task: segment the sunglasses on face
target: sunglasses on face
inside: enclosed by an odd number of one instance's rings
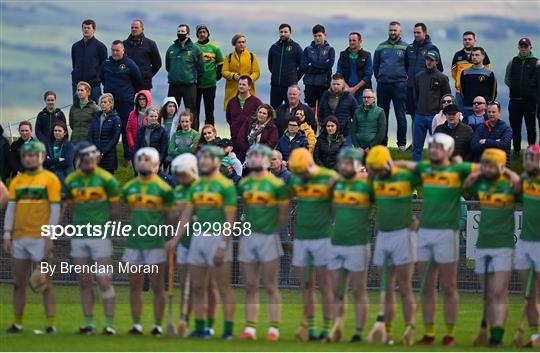
[[[451,100],[443,100],[443,104],[451,104],[454,102]]]
[[[486,103],[484,102],[480,102],[476,101],[478,102],[473,102],[473,105],[482,105]]]

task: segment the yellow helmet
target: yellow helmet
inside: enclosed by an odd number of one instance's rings
[[[389,149],[384,146],[378,145],[370,149],[367,155],[366,160],[366,167],[372,169],[381,170],[379,169],[384,169],[388,167],[389,163],[392,159]]]
[[[485,149],[481,157],[481,161],[488,161],[502,166],[506,165],[507,155],[506,157],[506,152],[500,149],[494,148],[487,148],[489,149]]]
[[[305,148],[295,148],[291,153],[288,160],[288,166],[292,173],[299,174],[308,171],[311,167],[315,165],[313,157],[309,151]]]

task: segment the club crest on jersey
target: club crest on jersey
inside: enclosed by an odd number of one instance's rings
[[[122,64],[119,65],[119,69],[122,71],[124,71],[126,69],[126,65],[122,63]]]

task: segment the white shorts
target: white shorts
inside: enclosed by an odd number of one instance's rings
[[[328,264],[329,254],[331,243],[330,238],[323,238],[319,239],[294,239],[293,244],[293,266],[298,267],[306,267],[309,253],[313,259],[312,265],[316,267],[325,266]]]
[[[253,263],[257,262],[262,263],[273,261],[283,255],[283,251],[278,234],[270,234],[252,233],[248,236],[244,236],[240,239],[239,246],[239,254],[238,259],[240,262]]]
[[[378,231],[375,246],[373,262],[376,266],[380,267],[384,265],[385,255],[388,255],[389,260],[388,265],[398,266],[416,262],[416,233],[407,228],[403,229],[389,232]]]
[[[12,254],[13,258],[21,260],[27,260],[29,259],[33,262],[39,262],[43,260],[44,256],[45,248],[45,244],[46,238],[39,237],[41,238],[18,238],[12,240]]]
[[[183,244],[178,244],[177,248],[176,257],[176,263],[180,265],[183,265],[188,264],[188,259],[189,249],[182,245]]]
[[[491,256],[491,260],[488,266],[488,273],[491,273],[501,271],[512,271],[512,261],[514,249],[508,248],[487,248],[485,249],[476,249],[475,270],[476,274],[483,274],[485,270],[485,266],[486,256]]]
[[[417,245],[417,261],[422,262],[426,262],[432,259],[436,263],[444,264],[458,261],[459,257],[459,234],[457,230],[447,229],[432,229],[420,228],[418,232]]]
[[[205,267],[214,267],[214,256],[217,251],[222,240],[222,237],[212,236],[198,236],[194,234],[190,244],[187,261],[190,265]],[[232,261],[232,239],[229,239],[225,253],[224,263]]]
[[[338,245],[331,245],[329,262],[327,266],[328,270],[337,270],[342,268],[352,272],[359,272],[366,271],[368,267],[370,259],[370,249],[369,245],[342,246]]]
[[[529,269],[532,263],[534,266],[536,273],[540,273],[540,241],[528,241],[519,239],[516,244],[515,255],[516,256],[515,267],[516,270],[525,270]]]
[[[99,259],[112,256],[113,251],[112,247],[112,243],[110,239],[71,239],[71,249],[70,256],[74,258],[90,258],[95,261]]]
[[[149,265],[158,264],[166,262],[166,252],[164,248],[148,249],[138,249],[126,248],[123,255],[122,260],[131,264],[138,265]]]

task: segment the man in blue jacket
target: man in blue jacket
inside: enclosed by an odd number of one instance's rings
[[[125,55],[125,51],[123,42],[119,40],[115,40],[112,44],[111,51],[111,55],[103,64],[101,71],[101,80],[104,85],[104,92],[113,94],[115,109],[121,121],[121,127],[122,141],[124,152],[124,158],[127,162],[131,160],[127,139],[126,127],[130,112],[133,108],[135,92],[139,91],[142,81],[140,71],[136,63]]]
[[[387,120],[385,138],[383,142],[384,146],[388,144],[388,121],[390,104],[392,101],[397,122],[397,144],[401,152],[406,150],[406,136],[407,132],[406,109],[407,87],[407,57],[406,55],[407,43],[401,39],[401,27],[400,23],[396,21],[390,22],[388,32],[389,38],[385,41],[379,44],[374,53],[373,70],[377,83],[377,90],[378,104],[384,111]]]
[[[275,109],[284,102],[287,103],[287,90],[290,85],[298,83],[302,75],[300,68],[302,56],[302,49],[300,45],[291,39],[292,30],[290,24],[281,24],[279,27],[279,33],[280,39],[270,47],[268,54],[268,66],[271,76],[270,104]]]
[[[329,88],[332,69],[335,59],[335,52],[334,48],[330,46],[326,40],[325,27],[318,24],[313,27],[312,31],[314,39],[309,46],[304,49],[301,61],[301,69],[304,74],[303,81],[305,85],[305,102],[313,109],[324,92]]]
[[[373,72],[373,65],[371,53],[362,48],[362,38],[360,33],[356,32],[351,32],[349,35],[349,47],[340,53],[336,72],[344,75],[347,91],[356,98],[358,104],[362,104],[362,94],[364,89],[371,88],[371,79]]]
[[[73,105],[80,103],[76,92],[76,86],[81,81],[88,82],[91,86],[91,92],[90,99],[96,103],[102,94],[100,73],[102,64],[107,59],[107,48],[103,43],[95,38],[96,22],[91,19],[87,19],[82,22],[82,28],[83,38],[73,44],[71,49],[72,67],[72,85]]]
[[[407,46],[407,59],[408,69],[407,74],[408,78],[407,85],[407,113],[411,115],[413,122],[416,111],[416,105],[414,99],[414,87],[416,75],[426,70],[426,55],[428,51],[435,51],[440,59],[440,52],[436,45],[433,44],[430,37],[427,33],[427,26],[423,23],[416,23],[414,27],[414,36],[415,40]],[[443,72],[443,67],[442,60],[439,59],[437,66],[438,71]]]
[[[479,126],[474,132],[471,142],[471,150],[474,162],[478,162],[484,150],[488,148],[496,148],[504,150],[506,152],[507,158],[506,166],[509,167],[510,161],[510,152],[512,137],[512,130],[510,126],[500,118],[501,112],[501,108],[499,103],[495,101],[488,103],[488,119],[484,124]]]

